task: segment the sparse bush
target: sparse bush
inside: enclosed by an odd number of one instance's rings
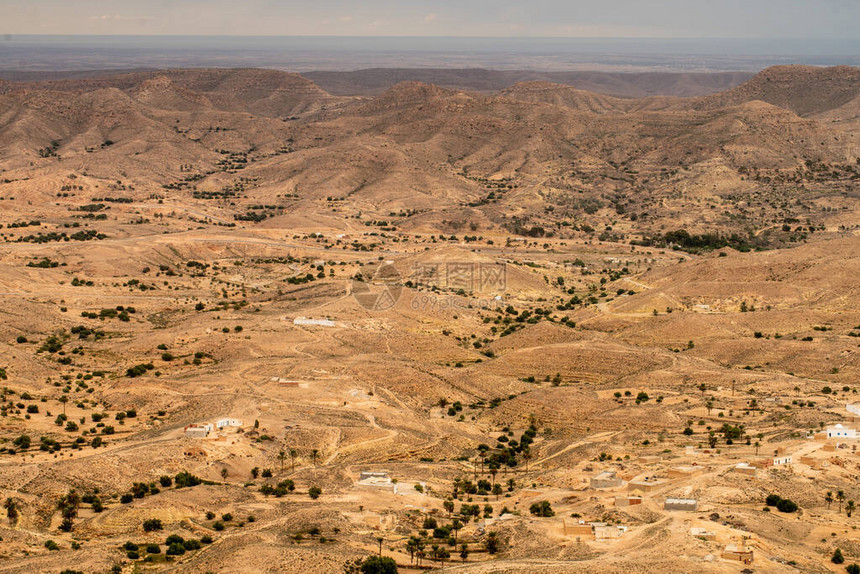
[[[532,504],[529,508],[530,513],[536,516],[543,517],[551,517],[555,515],[555,513],[552,509],[550,503],[547,501],[540,501]]]
[[[177,488],[190,487],[196,486],[202,483],[202,479],[194,475],[187,472],[180,472],[174,477],[174,481]]]
[[[165,543],[166,545],[170,546],[170,545],[175,543],[182,544],[184,543],[184,539],[180,536],[176,534],[171,534],[166,538]]]
[[[170,556],[177,556],[182,555],[187,551],[182,543],[175,542],[168,547],[166,554]]]
[[[844,563],[845,560],[843,555],[841,551],[841,549],[837,548],[834,552],[831,558],[831,562],[835,564],[840,564]]]
[[[397,574],[398,570],[396,562],[391,557],[383,556],[368,556],[361,564],[359,570],[361,574]]]

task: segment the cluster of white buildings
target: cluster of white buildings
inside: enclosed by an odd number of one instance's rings
[[[229,427],[241,427],[243,423],[240,419],[230,418],[216,420],[214,427],[212,423],[200,424],[195,424],[189,425],[184,428],[184,436],[191,438],[207,438],[215,429],[220,430]]]

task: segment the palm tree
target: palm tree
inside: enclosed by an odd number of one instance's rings
[[[379,548],[379,555],[381,558],[382,550],[382,544],[384,540],[384,538],[382,537],[377,537],[376,540],[378,542]]]
[[[526,449],[522,454],[522,456],[526,463],[526,472],[528,472],[529,468],[529,462],[532,458],[532,454],[531,454],[530,450]]]
[[[69,399],[67,395],[62,395],[58,400],[63,406],[63,415],[66,415],[66,404],[68,403]]]
[[[838,489],[836,497],[839,503],[839,512],[841,513],[842,504],[845,499],[845,496],[844,491]]]
[[[710,398],[706,401],[705,405],[708,413],[709,416],[714,406],[714,400]]]
[[[459,520],[455,518],[452,522],[451,527],[454,532],[455,536],[454,535],[455,543],[457,540],[458,532],[463,526],[463,525]]]
[[[316,465],[316,460],[319,453],[319,450],[317,449],[313,449],[312,452],[312,460],[315,467]]]
[[[709,435],[708,441],[709,443],[710,448],[713,449],[715,448],[717,444],[717,440],[718,440],[716,436],[712,431]]]
[[[493,485],[495,485],[495,483],[496,475],[499,469],[497,464],[491,464],[489,469],[492,476],[493,481]]]
[[[282,472],[283,468],[283,464],[286,457],[286,453],[284,450],[280,450],[278,454],[278,458],[280,463],[280,469]]]
[[[18,509],[16,501],[10,497],[5,500],[4,505],[5,510],[6,508],[7,516],[8,520],[13,524],[17,522],[18,514]]]
[[[758,455],[760,446],[759,440],[754,443],[755,448],[755,452],[756,456]]]
[[[291,459],[291,471],[295,473],[295,459],[297,455],[297,453],[296,449],[290,447],[289,451],[289,455]]]
[[[413,537],[415,544],[416,565],[420,567],[421,564],[426,555],[424,550],[426,545],[424,540],[420,537]]]
[[[846,504],[846,513],[848,517],[852,517],[851,516],[855,507],[855,504],[853,500],[848,500]]]
[[[418,545],[419,541],[414,535],[406,542],[406,549],[410,554],[410,565],[412,564],[413,560],[418,549]]]
[[[830,506],[830,505],[833,501],[834,500],[832,491],[827,491],[825,495],[825,501],[827,505],[828,510]]]
[[[436,550],[437,557],[441,562],[444,568],[445,560],[450,557],[450,553],[445,547],[441,547]]]

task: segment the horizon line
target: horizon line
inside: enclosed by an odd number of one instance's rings
[[[518,35],[504,36],[482,35],[338,35],[292,34],[279,35],[269,34],[254,35],[246,34],[79,34],[73,33],[59,34],[0,32],[0,37],[7,39],[15,37],[80,38],[123,38],[127,37],[144,38],[314,38],[337,39],[418,39],[439,38],[508,40],[527,39],[574,40],[743,40],[775,40],[782,41],[791,40],[802,41],[819,40],[860,42],[860,38],[850,37],[817,36],[813,37],[789,36],[568,36],[546,35]]]

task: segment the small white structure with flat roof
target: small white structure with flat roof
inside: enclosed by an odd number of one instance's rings
[[[191,438],[207,438],[209,434],[213,431],[213,425],[208,423],[204,425],[199,425],[195,424],[189,425],[184,428],[184,436]]]
[[[827,433],[827,438],[857,439],[856,429],[845,427],[841,424],[837,424],[832,426],[827,427],[826,431]]]
[[[226,418],[216,421],[216,428],[221,429],[227,427],[242,427],[242,422],[240,419]]]
[[[604,471],[590,479],[590,486],[594,489],[602,489],[617,488],[623,486],[623,480],[613,471]]]
[[[698,505],[698,501],[694,499],[667,498],[664,503],[664,510],[673,511],[697,511]]]

